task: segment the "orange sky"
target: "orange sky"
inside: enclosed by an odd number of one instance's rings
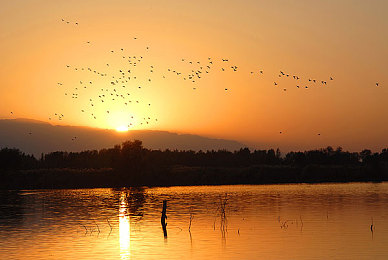
[[[154,129],[238,140],[256,148],[278,147],[282,149],[302,150],[330,145],[352,150],[367,148],[378,150],[388,145],[388,29],[388,20],[385,13],[388,7],[387,1],[310,1],[306,0],[294,1],[152,1],[97,0],[71,1],[0,1],[0,118],[32,118],[57,124],[80,125],[112,129],[129,125],[134,129]],[[113,86],[110,82],[120,78],[120,69],[132,79]],[[187,79],[192,70],[202,70],[201,78],[193,83]],[[143,57],[136,67],[129,63],[128,56]],[[290,75],[279,78],[280,71]],[[312,83],[307,79],[315,79],[320,83]],[[64,115],[59,121],[55,113]],[[95,71],[108,74],[100,77]],[[79,94],[77,99],[72,98],[72,94]],[[238,66],[236,72],[230,66]],[[293,80],[295,74],[301,80]],[[176,75],[173,70],[182,74]]]

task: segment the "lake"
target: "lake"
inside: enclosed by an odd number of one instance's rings
[[[347,184],[244,185],[228,186],[199,186],[156,188],[40,190],[0,191],[0,259],[388,259],[388,183],[353,183]],[[165,236],[161,224],[161,215],[163,200],[167,200],[167,236]]]

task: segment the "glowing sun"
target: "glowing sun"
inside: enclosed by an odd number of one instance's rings
[[[129,130],[130,129],[126,126],[120,126],[116,128],[116,131],[121,132],[125,132]]]

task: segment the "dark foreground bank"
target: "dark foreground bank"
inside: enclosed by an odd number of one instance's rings
[[[332,166],[310,165],[302,167],[261,165],[248,167],[236,168],[208,167],[192,167],[178,166],[158,172],[144,172],[140,174],[132,174],[111,169],[46,169],[24,170],[3,172],[0,177],[0,189],[42,189],[65,188],[91,188],[108,187],[143,186],[211,185],[252,184],[306,183],[339,182],[375,182],[388,181],[388,169],[368,167],[364,166]]]

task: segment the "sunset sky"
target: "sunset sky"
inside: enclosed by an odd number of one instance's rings
[[[388,146],[388,0],[270,0],[243,1],[121,0],[70,0],[64,1],[40,0],[0,0],[0,118],[29,118],[56,124],[85,126],[114,129],[137,129],[162,130],[236,140],[257,148],[279,147],[286,150],[301,150],[329,146],[341,146],[347,150],[359,150],[366,148],[378,151]]]

